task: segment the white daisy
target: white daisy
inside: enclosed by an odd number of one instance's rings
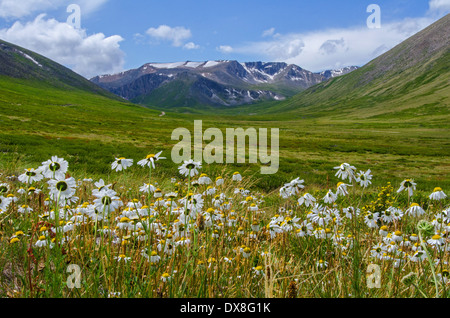
[[[115,170],[116,172],[124,170],[133,165],[133,159],[127,159],[123,157],[119,157],[121,158],[116,158],[114,162],[111,165],[112,170]]]
[[[191,159],[184,161],[184,162],[179,168],[178,166],[179,172],[179,173],[185,176],[189,176],[192,177],[198,174],[199,174],[198,168],[199,170],[202,166],[200,162],[196,162]]]
[[[447,196],[442,190],[440,187],[436,187],[433,191],[434,192],[430,194],[429,197],[432,200],[442,200],[446,198]]]
[[[397,193],[399,193],[404,190],[406,190],[407,191],[409,196],[412,196],[417,184],[412,180],[410,179],[404,179],[406,180],[402,181],[400,186],[398,190],[397,189]]]
[[[45,178],[57,178],[61,179],[64,178],[66,173],[68,169],[68,162],[62,158],[58,158],[57,156],[53,156],[48,160],[42,163],[41,169],[43,174]]]
[[[140,160],[137,164],[143,167],[147,166],[152,168],[155,169],[155,162],[162,159],[167,159],[164,157],[160,157],[160,156],[162,152],[161,150],[160,152],[155,155],[156,154],[150,154],[144,159]]]
[[[333,168],[338,170],[335,175],[343,180],[348,179],[350,183],[355,177],[355,172],[356,168],[353,166],[347,163],[344,163],[339,166]]]

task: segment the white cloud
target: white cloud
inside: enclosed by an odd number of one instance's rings
[[[450,10],[450,0],[430,0],[429,3],[429,8],[431,12],[446,13],[448,13]]]
[[[161,25],[156,28],[149,28],[146,32],[149,36],[158,40],[163,40],[172,42],[172,45],[176,47],[180,47],[184,45],[184,41],[192,37],[192,34],[190,30],[184,27],[172,27],[165,25]]]
[[[73,0],[69,1],[65,0],[0,0],[0,17],[5,18],[20,18],[25,17],[37,12],[41,13],[47,10],[66,8],[69,4],[76,4],[80,5],[82,14],[88,14],[95,11],[109,0]]]
[[[218,47],[217,50],[222,53],[226,53],[225,54],[233,52],[235,50],[230,46],[226,45],[222,45]]]
[[[273,28],[271,28],[267,30],[263,31],[262,36],[265,37],[269,37],[274,35],[275,29],[276,28],[271,27]]]
[[[233,47],[233,52],[254,56],[273,61],[281,61],[298,65],[312,71],[318,71],[352,65],[362,66],[380,54],[392,48],[401,42],[434,22],[432,18],[426,18],[405,19],[395,23],[383,23],[380,29],[370,29],[366,26],[350,28],[320,30],[306,33],[296,33],[280,35],[269,40],[254,42]]]
[[[72,69],[76,72],[88,78],[96,75],[108,73],[115,73],[123,70],[124,62],[124,54],[119,44],[123,39],[120,35],[115,35],[107,37],[102,33],[98,33],[91,35],[87,35],[85,30],[81,29],[75,29],[67,23],[58,22],[54,19],[45,19],[45,14],[41,14],[34,20],[26,23],[16,22],[9,28],[0,30],[0,38],[36,52]]]
[[[188,50],[199,49],[200,47],[200,46],[192,42],[190,42],[186,43],[183,47],[183,48]]]

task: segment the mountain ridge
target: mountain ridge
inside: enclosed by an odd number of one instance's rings
[[[102,75],[89,79],[94,83],[127,100],[149,106],[158,106],[162,108],[183,107],[188,105],[192,107],[211,106],[237,106],[271,100],[283,100],[311,86],[333,77],[348,73],[358,68],[357,66],[348,67],[338,70],[330,70],[326,72],[315,73],[305,70],[297,65],[280,62],[240,62],[233,60],[217,60],[211,61],[194,62],[190,61],[166,63],[147,63],[138,68],[125,71],[116,74]],[[186,95],[186,100],[178,96],[174,96],[172,100],[157,98],[163,96],[164,87],[171,91],[174,85],[182,88]]]

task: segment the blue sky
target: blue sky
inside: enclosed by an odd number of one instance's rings
[[[268,61],[280,61],[296,64],[308,70],[315,71],[352,65],[361,66],[450,12],[450,0],[350,0],[342,1],[318,0],[314,1],[268,0],[208,0],[167,0],[163,1],[145,0],[20,0],[0,0],[0,38],[35,51],[71,68],[86,77],[115,72],[138,67],[148,62],[203,61],[209,60]],[[66,23],[70,13],[65,10],[69,4],[79,4],[81,21],[79,29]],[[371,28],[366,21],[373,12],[366,12],[371,3],[379,6],[380,28]]]

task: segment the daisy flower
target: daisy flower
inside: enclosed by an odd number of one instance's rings
[[[116,172],[124,170],[133,165],[133,159],[127,159],[123,157],[120,158],[116,158],[114,162],[111,165],[112,170],[115,170]]]
[[[161,150],[160,152],[155,155],[156,154],[150,154],[144,159],[140,160],[137,164],[143,167],[147,166],[152,168],[155,169],[155,162],[162,159],[167,159],[164,157],[160,157],[160,156],[162,152]]]
[[[433,191],[434,192],[429,195],[429,199],[434,200],[442,200],[446,198],[447,196],[442,190],[440,187],[436,187]]]
[[[112,212],[119,208],[123,203],[121,202],[119,197],[117,196],[115,191],[111,189],[104,189],[99,192],[93,195],[97,198],[94,201],[94,205],[97,210],[100,211]]]
[[[167,273],[163,273],[161,277],[161,279],[165,284],[165,282],[169,282],[171,279],[172,278],[169,273],[165,272]]]
[[[223,177],[220,176],[216,178],[216,182],[215,180],[217,186],[223,185],[224,184],[224,180]]]
[[[353,185],[346,184],[342,182],[339,182],[337,185],[336,195],[340,195],[345,196],[348,194],[347,187]]]
[[[328,262],[321,259],[316,263],[316,264],[319,269],[325,268],[328,267]]]
[[[335,175],[335,176],[340,178],[343,180],[347,179],[347,177],[350,183],[355,177],[355,172],[356,168],[353,166],[347,163],[344,163],[339,166],[333,168],[338,170]]]
[[[232,180],[235,181],[242,181],[242,177],[240,173],[236,171],[236,172],[233,173]]]
[[[41,170],[45,178],[57,178],[61,179],[64,178],[66,173],[68,169],[68,162],[62,158],[58,158],[57,156],[52,156],[51,159],[44,162],[42,162]]]
[[[378,227],[377,222],[379,218],[379,214],[378,212],[374,213],[369,212],[365,215],[364,220],[365,224],[370,228],[376,228]]]
[[[5,194],[9,192],[10,190],[10,186],[6,183],[0,183],[0,194]]]
[[[437,234],[433,236],[428,240],[427,239],[427,243],[433,246],[440,246],[444,244],[445,242],[443,238],[439,235]]]
[[[303,196],[298,199],[298,204],[300,205],[304,204],[307,208],[308,207],[316,202],[316,200],[311,194],[307,193],[306,192]]]
[[[179,172],[179,173],[185,176],[189,176],[192,177],[198,174],[199,174],[198,168],[199,170],[202,166],[200,162],[196,162],[191,159],[184,161],[184,162],[179,168],[178,166]]]
[[[330,189],[323,198],[323,201],[326,203],[333,203],[335,202],[337,198],[337,194],[333,193]]]
[[[199,177],[198,181],[200,183],[198,184],[204,185],[208,185],[212,183],[212,182],[211,178],[208,177],[206,173],[202,173]]]
[[[95,182],[94,185],[96,187],[92,192],[93,195],[100,192],[101,190],[110,188],[112,184],[110,184],[106,185],[103,179],[99,179],[99,181]]]
[[[365,172],[361,171],[357,174],[356,175],[355,181],[359,183],[360,185],[361,186],[365,188],[370,184],[371,184],[372,175],[371,174],[371,170],[369,169]]]
[[[53,179],[48,181],[50,193],[49,195],[52,200],[55,201],[59,199],[61,203],[65,203],[65,201],[71,198],[75,194],[76,190],[76,180],[72,177],[65,179],[66,178],[59,175]]]
[[[412,196],[417,184],[412,180],[410,179],[405,179],[405,180],[401,182],[399,189],[398,188],[397,193],[399,193],[404,190],[406,190],[407,191],[409,196]]]
[[[257,267],[253,267],[254,274],[257,276],[264,276],[264,270],[262,266],[255,266]]]
[[[413,216],[420,216],[424,214],[425,214],[425,210],[422,208],[416,203],[412,203],[410,207],[404,212],[407,214],[409,214]]]
[[[25,173],[19,175],[18,180],[21,182],[28,184],[42,180],[44,177],[42,174],[41,170],[32,168],[27,168],[29,169],[25,169]]]

